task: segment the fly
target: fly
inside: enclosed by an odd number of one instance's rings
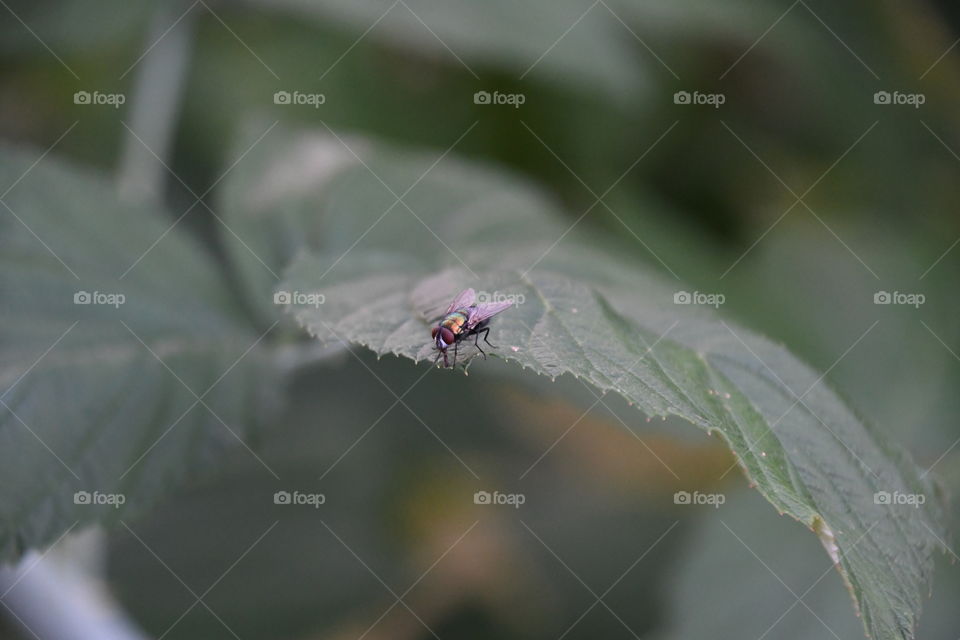
[[[490,319],[513,305],[512,301],[475,304],[475,290],[468,288],[455,297],[436,326],[430,332],[438,352],[435,364],[442,355],[445,367],[450,367],[446,350],[452,346],[454,351],[453,367],[455,367],[459,342],[471,336],[475,336],[475,346],[486,359],[486,354],[479,346],[479,340],[482,334],[485,343],[495,348],[487,339]]]

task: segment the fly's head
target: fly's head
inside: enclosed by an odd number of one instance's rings
[[[455,336],[452,331],[445,327],[434,327],[431,332],[432,338],[434,339],[437,350],[445,352],[447,348],[455,342]]]

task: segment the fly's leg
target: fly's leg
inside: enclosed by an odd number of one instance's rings
[[[489,342],[487,338],[490,330],[489,327],[485,327],[482,331],[483,335],[483,338],[486,344],[487,344],[491,347],[496,348],[495,345],[493,345]],[[478,332],[478,338],[480,333],[482,332]]]
[[[474,333],[475,337],[475,346],[485,359],[487,358],[486,353],[479,346],[478,342],[480,337],[481,331],[478,331]],[[486,330],[489,331],[489,329]]]

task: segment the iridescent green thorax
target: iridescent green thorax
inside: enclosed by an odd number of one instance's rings
[[[455,336],[461,332],[467,321],[468,317],[466,310],[458,310],[449,314],[442,319],[439,326],[449,329]]]

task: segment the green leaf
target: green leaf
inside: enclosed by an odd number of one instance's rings
[[[617,392],[650,416],[674,414],[725,440],[754,486],[780,511],[804,523],[817,534],[844,577],[868,632],[875,638],[913,638],[922,595],[931,579],[932,555],[941,536],[941,493],[902,452],[886,444],[824,383],[823,378],[780,347],[724,321],[699,306],[674,304],[674,295],[685,288],[628,255],[617,254],[557,211],[542,194],[519,180],[447,158],[431,169],[436,158],[383,152],[364,151],[357,162],[329,179],[321,198],[309,189],[285,193],[286,202],[302,197],[299,208],[317,212],[309,224],[312,249],[293,263],[281,288],[293,295],[292,313],[322,343],[357,342],[379,353],[432,361],[429,326],[458,291],[471,286],[484,296],[513,296],[521,303],[494,319],[489,354],[553,378],[568,372],[604,392]],[[875,501],[877,493],[924,496],[921,508]],[[295,294],[322,294],[323,304],[301,304]],[[463,343],[459,363],[477,356],[474,348]]]
[[[0,214],[0,296],[4,301],[0,331],[0,557],[10,559],[29,547],[48,545],[73,525],[116,518],[142,511],[187,474],[207,467],[221,448],[239,446],[271,404],[270,360],[261,335],[233,300],[213,260],[164,211],[121,204],[111,185],[101,177],[76,170],[36,151],[0,150],[0,182],[7,191]],[[122,494],[122,508],[93,503],[104,496]],[[77,503],[76,491],[89,492],[90,504]]]

